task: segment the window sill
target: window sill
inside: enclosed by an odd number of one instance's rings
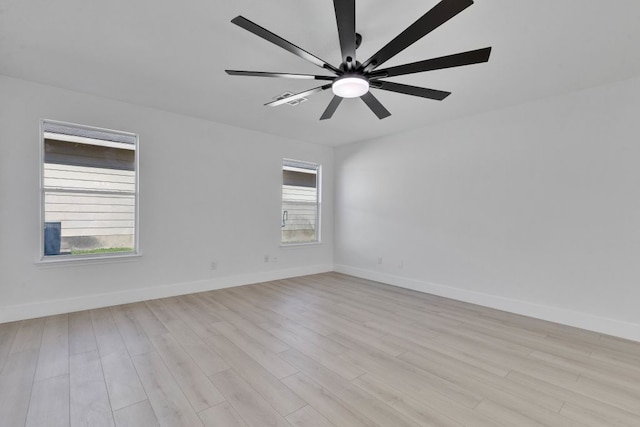
[[[36,265],[40,267],[49,267],[69,265],[81,265],[104,264],[126,262],[133,262],[139,260],[143,255],[139,253],[116,254],[85,256],[77,255],[73,256],[59,255],[45,257],[35,262]]]
[[[282,243],[280,244],[280,248],[291,248],[308,247],[321,246],[323,242],[319,242],[315,241],[317,242],[311,242],[291,243]]]

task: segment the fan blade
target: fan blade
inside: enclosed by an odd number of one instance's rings
[[[231,70],[225,70],[227,74],[237,76],[269,77],[280,78],[296,79],[315,80],[327,80],[332,81],[336,78],[332,76],[326,76],[303,74],[280,73],[272,72],[249,71]]]
[[[318,87],[284,98],[265,104],[263,105],[273,107],[277,106],[314,94],[325,90],[331,88],[332,84],[329,84]]]
[[[391,115],[391,114],[378,100],[371,92],[367,92],[366,94],[360,97],[374,113],[379,119],[383,119]]]
[[[488,62],[492,47],[480,49],[426,60],[402,65],[374,71],[369,76],[369,78],[383,78],[442,69],[469,65],[486,62]]]
[[[333,98],[324,112],[320,118],[320,120],[323,120],[330,119],[333,115],[342,101],[344,99],[343,98],[336,95]]]
[[[451,92],[442,91],[408,85],[384,81],[377,81],[372,87],[383,90],[405,94],[441,101],[451,94]]]
[[[355,67],[356,43],[355,18],[355,0],[334,0],[334,6],[342,56],[342,62],[347,70]]]
[[[241,16],[236,16],[231,22],[252,33],[308,61],[322,68],[328,69],[337,74],[342,74],[342,72],[335,67],[293,44],[264,28]]]
[[[361,68],[367,71],[373,70],[397,54],[458,14],[473,4],[473,0],[443,0],[435,6],[395,38],[362,64]]]

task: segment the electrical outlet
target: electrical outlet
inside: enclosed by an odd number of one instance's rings
[[[211,261],[210,265],[210,269],[212,270],[216,270],[218,267],[218,263],[215,261]]]
[[[402,260],[401,259],[398,263],[398,268],[401,269],[404,267],[404,261]]]
[[[265,256],[264,254],[264,262],[267,263],[269,262],[270,257],[267,253]]]
[[[273,256],[272,258],[272,262],[275,263],[279,262],[278,261],[278,257],[277,256]]]
[[[378,257],[377,262],[377,264],[381,265],[383,261],[383,258],[382,257]]]

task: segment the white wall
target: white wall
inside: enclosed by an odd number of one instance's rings
[[[336,193],[335,264],[338,271],[625,337],[640,340],[640,79],[635,79],[437,125],[422,130],[343,147],[336,151]]]
[[[0,322],[86,308],[330,270],[332,266],[333,152],[331,148],[303,143],[205,121],[0,76]],[[141,257],[127,261],[45,265],[37,263],[40,251],[39,136],[39,119],[50,119],[137,133],[140,137],[140,239]],[[280,248],[282,163],[284,157],[323,164],[323,244],[309,247]],[[276,262],[264,263],[265,254],[278,258]],[[210,268],[212,260],[219,264],[215,271]]]

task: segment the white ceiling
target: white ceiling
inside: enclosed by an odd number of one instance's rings
[[[337,145],[422,127],[430,123],[464,116],[640,75],[640,0],[481,0],[385,64],[390,66],[490,46],[494,48],[489,63],[393,78],[394,81],[454,92],[443,103],[384,91],[374,93],[393,115],[379,121],[360,99],[344,100],[331,120],[318,121],[332,96],[329,90],[313,96],[299,106],[266,107],[262,105],[284,91],[299,92],[319,85],[323,82],[227,76],[223,69],[238,69],[323,74],[323,70],[228,22],[240,14],[334,65],[338,65],[340,54],[332,0],[193,0],[182,2],[171,0],[0,0],[0,74],[29,80],[314,143]],[[437,3],[437,0],[358,0],[357,5],[357,29],[364,39],[357,58],[366,59]]]

